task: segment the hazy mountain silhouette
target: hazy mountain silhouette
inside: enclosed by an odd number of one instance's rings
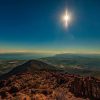
[[[3,79],[15,74],[17,74],[25,72],[29,72],[34,73],[34,71],[44,71],[42,70],[49,71],[53,71],[57,70],[57,68],[51,65],[45,63],[41,61],[35,60],[30,60],[25,63],[21,65],[20,65],[13,69],[9,72],[1,76],[0,79]]]

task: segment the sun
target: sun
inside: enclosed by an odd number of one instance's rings
[[[71,19],[71,14],[66,10],[64,14],[62,16],[62,21],[65,27],[68,27],[69,23],[70,25]]]

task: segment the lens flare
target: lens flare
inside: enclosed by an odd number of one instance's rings
[[[63,23],[65,27],[68,27],[69,23],[70,25],[71,18],[71,14],[66,10],[67,11],[63,14],[62,19]]]

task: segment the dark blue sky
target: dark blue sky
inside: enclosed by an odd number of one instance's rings
[[[7,49],[10,50],[38,50],[50,50],[61,51],[70,52],[68,51],[77,52],[99,52],[100,50],[100,1],[98,0],[1,0],[0,3],[0,49],[3,50]],[[61,14],[65,12],[66,9],[71,12],[73,16],[73,20],[71,24],[65,29],[62,24],[60,20],[60,18]]]

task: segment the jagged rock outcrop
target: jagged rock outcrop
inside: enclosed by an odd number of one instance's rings
[[[70,89],[70,91],[74,93],[76,95],[74,96],[88,97],[95,100],[96,99],[100,100],[98,99],[100,99],[100,80],[98,80],[92,77],[86,77],[78,78],[80,77],[75,77],[71,84]]]

